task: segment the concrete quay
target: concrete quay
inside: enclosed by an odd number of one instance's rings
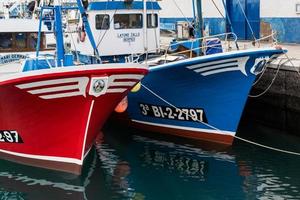
[[[257,121],[270,127],[280,129],[290,134],[298,135],[300,136],[300,67],[300,45],[288,44],[281,44],[282,47],[288,50],[287,56],[291,59],[291,62],[286,59],[288,58],[284,55],[270,65],[256,84],[253,86],[244,111],[243,119],[249,119]],[[282,59],[280,69],[278,65],[281,59]],[[250,97],[252,96],[260,96],[258,97]]]

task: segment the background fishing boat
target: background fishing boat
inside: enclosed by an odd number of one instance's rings
[[[0,20],[0,71],[1,69],[1,65],[11,63],[11,71],[15,70],[14,67],[14,62],[21,62],[25,59],[29,57],[34,57],[35,55],[38,37],[38,29],[39,25],[38,14],[35,10],[39,6],[33,1],[28,2],[24,1],[11,2],[7,1],[5,2],[1,2],[1,6],[3,14]],[[47,26],[47,23],[43,23],[41,29],[40,50],[43,51],[43,54],[54,54],[56,45],[55,37],[51,28]],[[44,17],[47,17],[45,13],[44,12]]]

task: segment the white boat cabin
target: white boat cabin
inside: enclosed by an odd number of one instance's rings
[[[0,19],[0,64],[4,64],[18,60],[23,59],[28,56],[35,53],[36,47],[38,40],[38,33],[39,21],[35,19]],[[45,25],[42,25],[41,46],[40,51],[47,51],[52,52],[55,48],[55,39],[53,33],[49,31]]]
[[[103,1],[101,2],[90,2],[87,9],[88,18],[98,49],[100,56],[108,56],[127,55],[142,54],[146,52],[157,52],[159,48],[160,33],[159,24],[159,15],[160,7],[156,1],[146,3],[147,7],[146,11],[147,15],[146,19],[143,18],[145,12],[143,6],[143,1]],[[94,55],[93,49],[88,40],[81,22],[79,22],[77,29],[78,31],[73,38],[77,38],[76,42],[71,43],[72,48],[84,54]]]

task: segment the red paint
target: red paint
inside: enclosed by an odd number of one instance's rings
[[[173,135],[186,138],[196,139],[214,143],[217,145],[219,144],[231,146],[232,145],[234,138],[233,136],[222,134],[216,134],[201,132],[188,130],[171,128],[157,126],[151,125],[143,124],[136,122],[130,122],[132,126],[139,129],[153,132],[157,132],[165,134]]]
[[[88,83],[86,90],[86,97],[82,96],[76,96],[53,99],[41,99],[38,94],[32,94],[28,93],[28,89],[18,89],[16,85],[48,80],[70,78],[82,77],[107,76],[121,74],[147,74],[147,69],[127,69],[123,68],[121,69],[112,69],[102,70],[104,69],[85,71],[76,71],[51,74],[44,74],[9,80],[4,82],[0,82],[0,130],[6,130],[17,131],[24,143],[14,143],[0,142],[0,150],[4,150],[19,153],[38,156],[50,156],[82,160],[82,154],[87,152],[93,144],[95,138],[101,129],[103,124],[119,102],[125,97],[132,87],[128,87],[126,92],[120,93],[107,93],[98,97],[88,95],[90,83]],[[82,153],[87,123],[88,128],[85,149]],[[37,166],[41,166],[47,168],[52,168],[39,163],[42,161],[37,159]],[[88,123],[88,118],[92,103],[93,108],[89,124]],[[31,160],[29,165],[36,165]],[[62,164],[61,171],[66,171]],[[61,170],[57,167],[56,170]]]

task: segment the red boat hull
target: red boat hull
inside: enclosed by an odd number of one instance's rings
[[[84,158],[93,144],[95,138],[101,129],[106,120],[119,102],[126,96],[128,92],[148,71],[143,67],[130,67],[126,68],[117,66],[94,69],[85,68],[81,70],[72,70],[72,68],[67,69],[62,72],[50,70],[30,73],[16,77],[1,77],[0,86],[0,154],[2,158],[25,164],[78,174],[80,174]],[[101,80],[104,85],[101,91],[97,93],[93,89],[95,81]]]

